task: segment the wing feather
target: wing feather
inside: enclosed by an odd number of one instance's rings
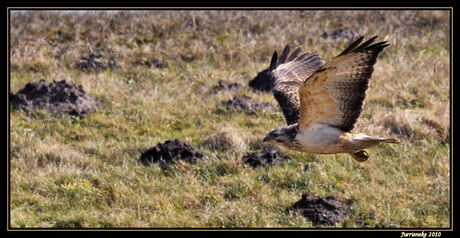
[[[278,66],[285,63],[288,56],[290,50],[290,46],[288,45],[286,45],[278,61],[277,66]]]
[[[270,67],[272,76],[274,77],[274,85],[272,92],[282,111],[288,125],[290,125],[298,122],[300,114],[300,103],[298,90],[306,79],[324,64],[324,63],[318,55],[310,55],[309,51],[299,55],[302,50],[299,46],[290,56],[289,54],[290,46],[288,44],[284,49],[278,61],[276,58],[276,51],[272,58],[271,65],[276,65],[276,68]]]
[[[298,54],[302,51],[302,48],[300,47],[298,47],[295,51],[291,53],[291,54],[287,60],[288,62],[293,60],[297,58]]]
[[[300,101],[300,111],[299,128],[309,128],[313,123],[319,122],[340,128],[341,130],[349,132],[353,129],[355,124],[361,113],[370,79],[374,70],[373,66],[376,62],[378,55],[388,44],[384,41],[372,44],[377,37],[375,36],[360,45],[364,37],[360,37],[352,43],[341,53],[335,58],[323,66],[308,78],[299,89]]]

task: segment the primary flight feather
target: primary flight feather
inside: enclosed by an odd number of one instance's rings
[[[363,134],[352,133],[352,130],[362,111],[370,79],[374,70],[374,65],[379,54],[388,44],[384,41],[372,44],[378,36],[372,38],[362,43],[365,36],[361,36],[349,45],[346,49],[333,59],[325,64],[318,55],[312,55],[308,52],[300,54],[302,48],[298,48],[289,56],[290,47],[287,45],[278,60],[277,52],[274,53],[268,70],[274,82],[272,93],[279,104],[288,126],[270,131],[263,141],[272,141],[288,149],[311,153],[322,154],[348,153],[358,161],[365,161],[370,157],[364,149],[374,146],[382,142],[391,143],[399,143],[399,140],[370,136]]]

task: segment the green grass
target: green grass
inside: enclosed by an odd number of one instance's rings
[[[83,119],[55,118],[43,110],[34,118],[19,110],[10,113],[10,227],[314,227],[311,222],[299,215],[285,212],[305,193],[320,196],[333,196],[352,201],[352,212],[340,227],[359,227],[356,223],[360,219],[369,227],[376,226],[409,228],[449,227],[450,204],[449,69],[449,16],[447,11],[275,11],[168,11],[105,13],[51,13],[42,11],[28,14],[20,13],[12,14],[10,28],[11,92],[15,93],[27,83],[40,80],[67,80],[82,85],[86,92],[102,101],[97,111]],[[323,39],[321,34],[346,27],[366,36],[376,35],[392,44],[379,56],[362,116],[355,130],[365,134],[401,138],[402,145],[380,145],[369,150],[371,160],[360,164],[347,155],[314,155],[285,151],[293,160],[278,166],[254,169],[244,166],[241,159],[244,154],[273,146],[265,145],[260,141],[269,130],[282,126],[285,122],[280,110],[252,113],[224,110],[219,104],[235,95],[248,95],[258,101],[277,104],[271,94],[250,91],[245,85],[261,70],[267,67],[274,50],[281,51],[285,44],[298,45],[329,60],[343,49],[348,42]],[[180,162],[165,169],[158,165],[144,166],[139,160],[141,153],[161,142],[176,138],[189,143],[205,156],[195,164]],[[80,55],[86,55],[92,52],[102,52],[104,59],[114,59],[121,69],[98,72],[81,72],[76,66]],[[212,88],[220,79],[244,84],[244,88],[236,92],[212,92]],[[137,62],[150,57],[164,61],[169,66],[163,69],[148,68]],[[304,171],[305,164],[310,164],[310,170]]]

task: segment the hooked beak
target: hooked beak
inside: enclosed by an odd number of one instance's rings
[[[263,142],[266,142],[271,140],[272,139],[268,136],[266,136],[263,140]]]

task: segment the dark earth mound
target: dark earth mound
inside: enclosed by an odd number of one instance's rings
[[[241,109],[250,112],[272,110],[274,109],[272,104],[266,103],[262,103],[252,100],[251,97],[245,95],[241,97],[235,97],[232,99],[223,103],[223,105],[227,110],[236,109]]]
[[[162,69],[168,66],[167,65],[165,62],[164,62],[157,59],[153,59],[149,60],[145,60],[141,62],[142,64],[147,66],[148,67],[153,67],[157,68]]]
[[[266,92],[270,92],[273,86],[274,82],[274,78],[269,75],[272,73],[270,73],[268,68],[258,73],[256,77],[249,82],[249,87],[255,90]]]
[[[333,31],[333,32],[329,34],[325,32],[323,33],[322,37],[326,39],[338,40],[343,41],[352,41],[357,35],[355,32],[347,28],[340,28]]]
[[[188,144],[180,141],[176,139],[175,141],[168,140],[163,143],[164,144],[160,143],[154,147],[149,149],[142,154],[140,159],[142,163],[146,164],[151,163],[169,163],[173,162],[178,159],[185,160],[189,162],[195,162],[197,158],[202,158],[203,155]]]
[[[233,83],[227,82],[220,80],[218,83],[218,85],[213,87],[213,92],[216,92],[222,90],[227,90],[232,91],[237,90],[243,87],[242,86],[242,85],[238,83]]]
[[[244,155],[242,159],[244,163],[249,165],[254,168],[262,166],[268,166],[281,164],[282,162],[286,160],[290,160],[290,157],[286,156],[282,156],[277,153],[276,151],[272,150],[270,151],[265,151],[257,153],[251,153]]]
[[[107,69],[114,69],[118,68],[117,64],[115,61],[109,60],[104,61],[101,54],[91,54],[87,57],[83,56],[80,56],[80,61],[77,65],[77,67],[81,70],[86,71],[90,71],[92,70],[97,71],[101,71]]]
[[[22,109],[29,113],[32,113],[39,108],[45,108],[54,116],[58,117],[64,114],[66,114],[72,117],[84,117],[97,106],[98,102],[93,98],[85,94],[85,92],[81,85],[76,85],[65,80],[48,82],[44,80],[37,81],[26,84],[26,86],[15,94],[10,94],[11,105],[13,110],[18,109]]]
[[[310,196],[307,194],[303,194],[302,199],[295,203],[292,208],[288,209],[289,213],[290,212],[300,211],[303,216],[312,221],[313,225],[327,225],[332,226],[336,224],[344,221],[346,217],[350,212],[348,205],[339,200],[338,198],[331,196],[324,198],[316,196]]]
[[[194,61],[196,58],[196,56],[191,54],[180,54],[180,58],[185,62],[189,63]]]

